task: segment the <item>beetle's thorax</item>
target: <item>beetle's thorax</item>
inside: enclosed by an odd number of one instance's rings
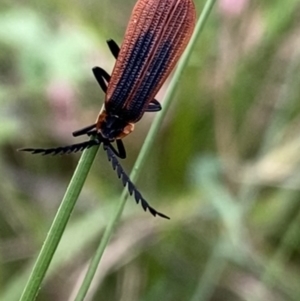
[[[103,107],[100,112],[97,119],[96,124],[96,128],[103,138],[110,140],[108,141],[113,141],[117,139],[121,139],[128,135],[129,134],[134,130],[134,125],[133,123],[129,123],[118,116],[112,114],[108,114],[104,107]]]

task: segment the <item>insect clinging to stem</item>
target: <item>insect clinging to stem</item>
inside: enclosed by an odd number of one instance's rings
[[[131,195],[133,194],[137,203],[141,202],[142,207],[145,211],[149,210],[153,216],[168,217],[150,206],[129,178],[118,161],[117,157],[122,159],[126,157],[126,152],[122,139],[132,132],[136,123],[141,119],[145,112],[156,112],[161,110],[161,105],[155,98],[155,96],[176,64],[187,45],[195,26],[196,17],[194,4],[192,0],[138,0],[132,12],[121,48],[112,40],[107,41],[109,48],[116,60],[111,76],[103,69],[99,67],[93,67],[93,74],[105,94],[105,101],[95,123],[73,132],[73,136],[87,135],[93,137],[89,140],[84,142],[66,146],[46,149],[40,148],[24,148],[19,150],[39,154],[48,155],[67,154],[79,151],[102,144],[113,167]],[[112,146],[115,141],[116,147]]]

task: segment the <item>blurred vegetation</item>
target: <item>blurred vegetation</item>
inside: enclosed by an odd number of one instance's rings
[[[219,0],[183,75],[174,103],[138,184],[139,188],[154,207],[172,217],[170,221],[155,219],[129,200],[122,220],[105,254],[87,300],[119,300],[124,301],[145,300],[210,300],[215,301],[234,300],[300,300],[300,238],[300,138],[300,60],[299,1]],[[79,155],[56,157],[33,156],[15,152],[18,147],[66,145],[75,142],[70,132],[89,124],[96,118],[104,98],[91,73],[91,68],[98,65],[110,72],[115,62],[104,41],[112,37],[120,44],[134,1],[105,0],[101,1],[4,1],[0,5],[0,167],[1,171],[0,192],[0,300],[17,301],[23,289],[33,262],[42,244],[69,180],[79,159]],[[76,294],[86,267],[123,188],[102,151],[97,158],[37,300],[72,300]],[[125,141],[129,157],[122,163],[128,172],[138,154],[154,114],[146,114],[133,133]],[[205,1],[199,0],[196,3],[198,16]],[[163,102],[163,90],[157,98]]]

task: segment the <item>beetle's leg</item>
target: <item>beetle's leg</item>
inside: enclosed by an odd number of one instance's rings
[[[121,139],[117,139],[116,142],[119,156],[121,159],[125,159],[126,157],[126,151],[122,140]]]
[[[117,59],[120,51],[120,48],[114,40],[110,39],[111,40],[107,40],[107,43],[109,48],[115,59]]]
[[[155,99],[153,99],[149,104],[146,110],[144,111],[147,112],[156,112],[161,110],[162,108],[160,103]]]
[[[103,69],[99,67],[94,67],[92,70],[95,77],[98,83],[102,89],[105,94],[107,90],[107,84],[110,80],[110,75]]]
[[[75,137],[82,136],[80,135],[88,134],[89,136],[97,132],[95,131],[97,130],[92,130],[96,127],[96,123],[91,125],[90,125],[78,130],[75,131],[71,134]]]
[[[122,140],[121,139],[117,139],[116,142],[117,149],[109,142],[110,143],[106,143],[107,147],[109,147],[113,152],[116,156],[122,159],[125,159],[126,157],[126,151]]]

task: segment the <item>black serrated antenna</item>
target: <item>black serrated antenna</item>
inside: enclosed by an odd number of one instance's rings
[[[162,213],[159,212],[149,205],[147,201],[146,201],[138,190],[132,182],[129,177],[123,169],[116,156],[114,152],[110,149],[110,145],[105,143],[103,143],[103,148],[107,154],[108,159],[111,163],[113,168],[117,173],[118,177],[120,178],[122,182],[124,187],[127,185],[128,190],[129,194],[134,196],[135,200],[138,205],[140,201],[144,211],[150,210],[149,211],[153,216],[157,216],[157,215],[163,218],[170,219],[170,218]]]
[[[96,140],[90,140],[81,143],[65,146],[53,148],[46,148],[48,149],[42,148],[24,148],[18,149],[18,151],[22,151],[29,152],[33,154],[50,155],[59,155],[75,153],[79,151],[82,151],[96,145],[100,145],[102,141]]]

